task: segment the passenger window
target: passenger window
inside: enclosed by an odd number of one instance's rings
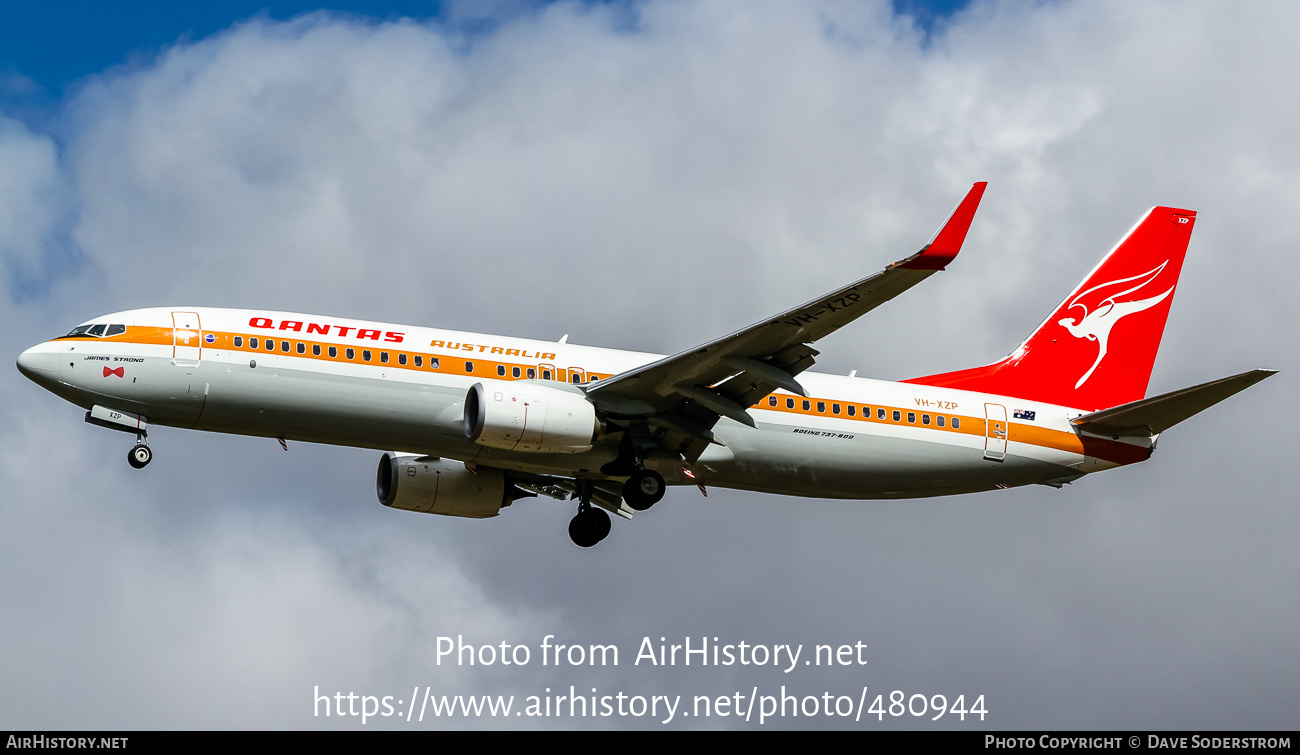
[[[581,382],[581,375],[577,373],[573,373],[571,376],[572,383],[576,384]]]
[[[832,403],[832,413],[836,415],[840,414],[841,408],[838,403]]]
[[[527,369],[526,373],[528,379],[534,379],[536,375],[536,369],[531,367]]]
[[[249,341],[249,345],[251,349],[255,349],[259,348],[259,339],[255,337],[250,337]]]
[[[599,381],[601,379],[599,375],[594,375],[594,374],[590,376],[590,381],[593,382]]]
[[[914,412],[908,412],[907,417],[907,422],[914,424],[916,420],[916,416]]]
[[[847,405],[847,414],[851,417],[855,416],[855,409],[856,409],[854,405]]]
[[[362,350],[362,356],[363,360],[367,362],[371,361],[372,355],[371,350]]]
[[[351,360],[355,359],[355,350],[352,348],[347,348],[345,352],[346,359]]]
[[[328,356],[331,358],[337,358],[338,351],[336,346],[330,346],[328,349]]]
[[[286,340],[281,342],[281,351],[287,353],[290,351],[290,342]]]
[[[301,354],[305,354],[306,351],[305,344],[301,342],[297,342],[296,349],[297,353]]]
[[[543,370],[542,376],[544,380],[552,380],[552,374],[550,370]]]
[[[408,362],[408,357],[406,353],[401,353],[398,357],[398,365],[406,365]]]
[[[439,369],[440,363],[438,357],[431,357],[430,362],[430,369]],[[417,364],[418,367],[418,361]]]
[[[385,364],[389,362],[389,352],[380,352],[380,362]]]
[[[505,365],[497,365],[497,372],[498,376],[505,376]]]
[[[892,420],[896,422],[901,421],[901,412],[895,409],[892,413]]]
[[[512,369],[512,377],[517,378],[521,378],[521,368],[515,365]]]
[[[880,420],[886,420],[886,408],[878,408],[877,413],[877,418]]]
[[[945,417],[939,414],[936,418],[936,423],[938,427],[945,427]]]
[[[806,411],[810,410],[811,406],[811,402],[805,399],[802,403],[802,410]]]
[[[275,341],[272,339],[267,339],[264,343],[266,351],[275,351]]]
[[[951,423],[952,429],[960,429],[960,421],[958,417],[953,417]]]
[[[465,371],[468,373],[472,373],[474,370],[474,363],[471,361],[465,361]]]
[[[930,415],[926,414],[922,414],[922,425],[929,425],[931,420]]]
[[[777,396],[773,395],[768,398],[769,405],[774,407],[778,405],[778,401]]]
[[[415,355],[414,358],[414,366],[418,368],[423,366],[423,359],[421,355]]]
[[[314,356],[321,356],[321,346],[318,344],[313,344],[312,350]]]
[[[242,348],[243,344],[243,338],[240,336],[234,336],[234,346],[237,348]]]
[[[786,409],[793,409],[795,405],[795,400],[792,398],[786,398]]]

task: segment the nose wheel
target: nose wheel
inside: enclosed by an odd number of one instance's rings
[[[148,445],[138,441],[128,454],[128,462],[130,466],[136,469],[140,469],[149,464],[152,459],[152,453]]]

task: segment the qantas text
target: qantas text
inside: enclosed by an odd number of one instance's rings
[[[366,329],[353,326],[345,326],[284,320],[279,322],[278,329],[273,319],[262,317],[254,317],[249,320],[249,326],[254,328],[273,329],[296,332],[304,332],[304,325],[308,334],[329,335],[331,326],[337,331],[336,335],[340,337],[347,337],[355,330],[354,338],[359,339],[380,340],[382,335],[384,341],[396,343],[402,343],[405,333],[389,331],[385,332],[375,329]]]

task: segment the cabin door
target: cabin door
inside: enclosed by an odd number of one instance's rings
[[[173,364],[180,366],[198,366],[201,360],[201,355],[203,334],[198,313],[192,312],[173,312]]]
[[[985,404],[986,412],[986,441],[984,458],[990,460],[1003,461],[1006,453],[1008,434],[1008,425],[1006,408],[1002,405],[994,404]]]

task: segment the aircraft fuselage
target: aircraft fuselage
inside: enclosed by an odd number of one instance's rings
[[[48,341],[24,352],[18,362],[24,373],[54,393],[88,410],[96,406],[144,417],[148,424],[439,456],[509,470],[582,479],[611,479],[599,470],[618,456],[618,433],[597,437],[590,450],[579,453],[529,453],[486,447],[469,440],[464,429],[465,396],[481,380],[530,381],[571,391],[659,359],[660,355],[299,314],[191,307],[135,310],[96,318],[91,324],[125,326],[115,335],[78,334]],[[1076,432],[1068,421],[1084,410],[959,390],[807,372],[799,377],[807,398],[780,389],[748,409],[757,426],[752,428],[724,417],[712,431],[719,440],[694,461],[652,457],[645,460],[671,485],[696,484],[790,495],[856,499],[921,497],[987,490],[1036,483],[1060,484],[1085,474],[1148,458],[1151,442],[1093,438]]]

